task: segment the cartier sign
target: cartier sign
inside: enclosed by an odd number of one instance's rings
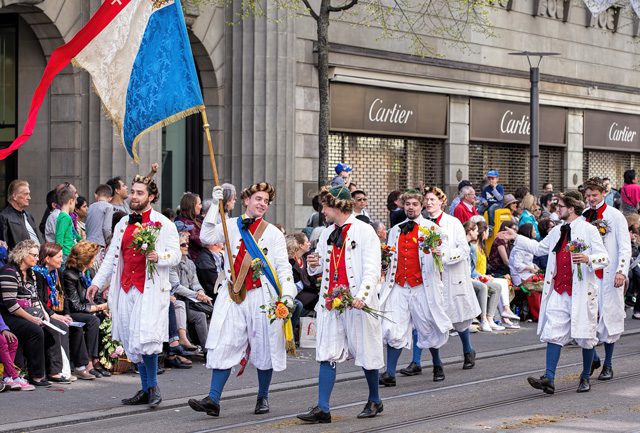
[[[526,104],[471,98],[470,139],[474,141],[506,142],[511,143],[529,143],[531,126],[529,105]],[[541,106],[540,111],[539,140],[540,144],[556,146],[566,146],[566,131],[567,113],[566,109],[557,107]]]
[[[585,110],[584,117],[584,148],[630,151],[640,151],[640,116],[625,114],[591,110]]]
[[[447,124],[448,96],[416,92],[412,92],[369,86],[365,86],[337,83],[332,83],[330,97],[330,130],[336,132],[347,132],[366,133],[401,136],[418,136],[443,138],[447,136]]]

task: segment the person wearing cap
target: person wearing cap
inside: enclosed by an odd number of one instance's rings
[[[541,390],[547,394],[553,394],[555,390],[554,379],[562,347],[573,340],[582,348],[583,367],[577,391],[581,393],[590,391],[590,378],[595,348],[597,343],[598,305],[600,286],[597,282],[596,271],[607,267],[609,263],[609,256],[597,229],[580,217],[585,207],[582,195],[579,191],[569,191],[559,197],[558,208],[563,224],[555,227],[551,231],[541,242],[517,234],[515,230],[510,228],[497,235],[506,239],[515,241],[515,248],[520,248],[537,256],[548,254],[548,262],[545,275],[537,331],[541,341],[547,343],[546,352],[546,371],[540,378],[528,377],[528,382],[533,388]],[[586,246],[586,250],[576,253],[568,252],[573,241],[580,241]]]
[[[344,186],[348,188],[351,182],[350,175],[351,171],[352,173],[353,168],[346,163],[340,162],[335,167],[336,176],[332,179],[331,186],[332,187]]]
[[[503,206],[504,192],[504,188],[502,184],[499,184],[499,173],[496,169],[488,170],[487,177],[488,184],[482,191],[481,199],[485,205],[485,210],[487,211],[489,219],[489,226],[493,228],[494,222],[494,216],[495,210]]]
[[[503,208],[508,209],[511,214],[511,219],[514,223],[518,224],[520,211],[519,205],[520,201],[516,199],[514,195],[510,194],[506,194],[503,200],[504,204]]]
[[[387,368],[380,378],[380,385],[389,386],[396,386],[396,366],[403,348],[408,349],[412,347],[412,329],[416,330],[418,347],[422,349],[440,348],[448,341],[449,331],[453,326],[444,308],[443,287],[439,270],[435,267],[433,257],[438,251],[424,251],[415,240],[422,236],[421,227],[431,230],[437,230],[436,224],[428,220],[421,215],[423,196],[419,190],[408,190],[401,197],[407,219],[400,224],[393,227],[389,233],[389,245],[396,249],[387,271],[385,281],[381,288],[380,301],[383,311],[388,311],[391,321],[382,320],[383,341],[386,345],[387,355]],[[433,381],[445,380],[443,367],[434,362]]]
[[[212,416],[219,416],[221,394],[233,367],[239,364],[243,367],[248,361],[256,367],[258,375],[258,394],[254,414],[264,414],[269,412],[268,394],[273,372],[286,369],[286,351],[292,340],[286,341],[282,320],[271,321],[260,306],[272,303],[272,299],[280,299],[292,307],[297,293],[283,233],[275,226],[265,221],[264,216],[275,197],[275,188],[267,182],[260,182],[244,189],[240,196],[246,212],[240,217],[227,219],[228,239],[234,262],[224,261],[224,272],[228,287],[218,293],[211,320],[206,344],[207,354],[206,367],[212,370],[209,395],[202,399],[189,399],[188,404],[194,410]],[[213,191],[213,202],[203,222],[200,234],[202,243],[210,245],[226,241],[222,224],[216,224],[219,211],[219,203],[223,198],[222,187],[216,186]],[[232,281],[231,265],[234,269],[235,280]]]
[[[366,405],[357,418],[372,418],[384,410],[379,394],[379,369],[384,366],[383,346],[380,319],[366,313],[362,309],[366,306],[379,311],[378,288],[381,272],[381,251],[379,239],[371,225],[358,220],[353,213],[353,200],[347,188],[343,186],[331,188],[324,187],[321,192],[322,212],[331,225],[323,230],[314,253],[307,257],[307,267],[310,275],[321,275],[320,299],[315,308],[317,324],[316,349],[316,360],[320,362],[317,405],[307,413],[298,415],[299,419],[311,423],[331,423],[330,397],[336,378],[337,364],[353,358],[355,364],[363,369],[369,391]],[[342,312],[327,308],[324,297],[331,296],[333,291],[347,286],[354,298],[353,307]]]
[[[603,181],[595,176],[584,183],[586,201],[589,206],[582,215],[586,221],[597,226],[598,222],[606,222],[608,229],[604,229],[604,233],[600,232],[605,247],[608,253],[611,265],[603,270],[597,270],[595,274],[600,287],[599,308],[599,318],[597,332],[599,341],[604,343],[605,353],[604,365],[597,380],[609,380],[613,378],[612,361],[615,342],[619,339],[624,329],[624,320],[626,316],[624,298],[624,288],[631,260],[631,243],[626,219],[620,211],[605,203],[604,199],[606,188]],[[600,367],[601,363],[597,351],[594,356],[592,371]]]

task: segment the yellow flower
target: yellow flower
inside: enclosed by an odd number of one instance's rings
[[[428,235],[430,231],[429,229],[425,227],[419,226],[419,228],[420,232],[421,232],[426,235]]]
[[[142,237],[138,237],[137,236],[136,241],[141,242],[142,241]]]
[[[340,307],[341,305],[342,307],[342,300],[339,298],[335,298],[332,303],[332,308],[335,309]]]

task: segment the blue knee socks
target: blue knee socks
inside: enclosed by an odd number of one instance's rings
[[[332,366],[330,362],[324,361],[320,363],[319,372],[318,399],[318,406],[323,412],[328,413],[330,409],[329,401],[336,378],[336,370],[335,365]],[[376,380],[376,388],[379,386]]]
[[[433,365],[436,366],[442,366],[442,362],[440,358],[439,349],[433,348],[429,348],[429,350],[432,356],[433,360]]]
[[[463,331],[459,331],[458,334],[461,340],[463,348],[463,353],[470,353],[474,350],[471,344],[470,336],[470,332],[468,328],[467,329]]]
[[[262,370],[258,369],[258,381],[259,385],[258,392],[258,398],[264,398],[268,397],[269,388],[273,373],[273,369]]]
[[[141,362],[137,364],[139,376],[141,381],[142,387],[143,392],[148,392],[147,372],[146,369],[144,362]]]
[[[219,404],[221,396],[222,391],[231,373],[231,369],[212,369],[211,380],[209,395],[210,399],[217,404]]]
[[[387,345],[387,367],[386,371],[389,376],[394,377],[396,376],[396,369],[398,361],[402,351],[402,349],[397,349]]]
[[[413,362],[418,365],[422,365],[421,364],[422,349],[417,346],[417,342],[418,340],[417,335],[417,331],[414,329],[412,333],[413,344],[412,357],[412,362]]]
[[[604,366],[611,368],[612,368],[612,360],[614,348],[614,343],[604,343],[605,351],[605,355]]]
[[[158,360],[158,354],[151,355],[142,355],[144,365],[146,372],[146,384],[148,388],[155,387],[159,384],[157,382]]]
[[[594,358],[595,348],[590,349],[586,349],[582,348],[583,364],[583,368],[581,378],[588,379],[590,376],[592,363]]]
[[[369,392],[368,400],[378,404],[381,402],[379,395],[379,370],[377,369],[368,370],[363,368],[364,374],[368,384]]]
[[[553,384],[555,377],[555,373],[557,365],[559,361],[562,346],[548,342],[546,350],[546,368],[545,375]]]

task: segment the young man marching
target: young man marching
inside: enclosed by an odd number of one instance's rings
[[[329,189],[324,188],[321,193],[322,211],[328,222],[334,223],[322,231],[315,254],[308,256],[308,269],[310,275],[320,274],[322,282],[320,299],[315,309],[317,316],[316,360],[320,362],[318,404],[307,413],[297,417],[304,421],[314,423],[330,423],[331,419],[329,400],[336,377],[336,364],[351,358],[364,370],[369,390],[368,402],[357,418],[371,418],[383,411],[383,405],[378,393],[379,370],[384,365],[380,319],[361,311],[366,306],[377,309],[379,304],[377,289],[381,273],[381,256],[380,241],[371,226],[357,219],[353,213],[353,202],[349,191],[344,185]],[[348,288],[355,299],[352,308],[342,312],[326,309],[324,296],[344,287]]]
[[[286,346],[282,320],[276,320],[271,324],[267,314],[262,313],[260,306],[270,304],[273,299],[282,298],[291,306],[297,291],[294,284],[284,236],[280,230],[264,220],[264,216],[275,197],[275,189],[269,183],[261,182],[244,189],[240,195],[246,212],[241,217],[227,219],[228,233],[236,279],[235,284],[231,285],[231,270],[227,259],[224,263],[229,289],[218,294],[212,316],[206,345],[207,353],[207,368],[212,369],[209,395],[201,400],[190,399],[188,403],[192,409],[213,416],[219,416],[221,394],[233,367],[248,359],[257,369],[259,386],[255,414],[269,413],[268,393],[273,371],[283,371],[286,367]],[[213,191],[213,202],[204,220],[200,235],[203,244],[209,245],[224,242],[223,224],[216,224],[219,211],[218,203],[223,199],[222,187],[215,187]]]
[[[525,249],[535,255],[549,255],[542,295],[537,332],[542,342],[547,342],[546,359],[546,373],[539,378],[527,377],[530,386],[552,395],[555,391],[554,379],[562,347],[573,338],[582,349],[583,367],[577,392],[588,392],[590,388],[589,380],[594,353],[594,348],[597,343],[598,303],[600,284],[595,274],[597,270],[605,268],[610,261],[597,229],[580,217],[585,206],[580,191],[570,191],[559,197],[558,212],[563,224],[554,228],[540,243],[517,234],[515,230],[509,229],[499,234],[502,238],[515,240],[515,246]],[[577,247],[576,243],[583,243],[582,247]],[[569,252],[570,247],[577,252]]]
[[[383,340],[387,348],[387,371],[380,376],[380,384],[386,386],[396,386],[396,367],[402,348],[412,348],[412,329],[416,330],[418,347],[438,349],[447,342],[452,324],[444,309],[443,288],[439,270],[434,264],[434,254],[440,254],[440,248],[425,251],[420,244],[420,238],[425,236],[420,230],[421,226],[430,230],[439,230],[435,224],[421,216],[423,196],[418,190],[411,190],[404,193],[401,197],[407,220],[393,227],[389,235],[389,245],[394,247],[396,251],[390,264],[380,295],[380,301],[383,311],[389,311],[389,316],[393,322],[382,320]],[[434,381],[444,380],[444,373],[441,365],[434,365],[433,371]]]
[[[148,404],[152,407],[158,406],[162,400],[157,382],[158,353],[162,352],[164,342],[168,340],[168,314],[170,299],[169,270],[178,264],[181,258],[178,233],[174,223],[150,207],[159,199],[158,187],[151,178],[137,175],[134,179],[131,189],[130,200],[131,215],[121,219],[115,228],[111,244],[105,257],[87,292],[87,297],[91,302],[99,287],[103,287],[110,280],[108,302],[112,317],[112,335],[114,340],[121,341],[128,358],[137,365],[142,385],[142,389],[132,398],[122,400],[123,405],[135,405]],[[159,233],[155,242],[155,250],[142,251],[131,246],[138,223],[144,224],[149,222],[161,224]],[[148,263],[154,263],[155,271],[148,272]]]
[[[472,369],[475,365],[476,352],[472,347],[469,328],[473,319],[481,313],[480,307],[472,285],[469,269],[469,256],[470,252],[463,226],[458,219],[443,212],[443,208],[446,204],[447,198],[443,191],[436,187],[426,187],[425,192],[424,204],[428,220],[439,226],[443,234],[443,242],[441,256],[444,267],[442,278],[444,290],[444,306],[447,314],[461,340],[464,358],[463,369]],[[413,361],[407,368],[400,370],[400,374],[409,375],[421,374],[420,364],[421,350],[417,345],[416,335],[414,335]],[[434,371],[434,381],[443,380],[444,375],[438,349],[434,347],[429,349],[433,357]]]
[[[624,320],[626,316],[624,300],[624,285],[628,272],[631,259],[631,245],[627,222],[622,213],[613,207],[606,204],[604,198],[605,186],[603,181],[598,177],[587,180],[584,184],[585,190],[584,194],[589,207],[582,215],[586,222],[593,224],[598,228],[609,257],[610,266],[605,269],[597,270],[596,276],[600,285],[599,308],[599,319],[597,333],[599,341],[604,342],[605,352],[604,365],[597,380],[609,380],[613,377],[612,360],[615,342],[619,339],[624,330]],[[592,372],[601,366],[600,359],[595,351]]]

